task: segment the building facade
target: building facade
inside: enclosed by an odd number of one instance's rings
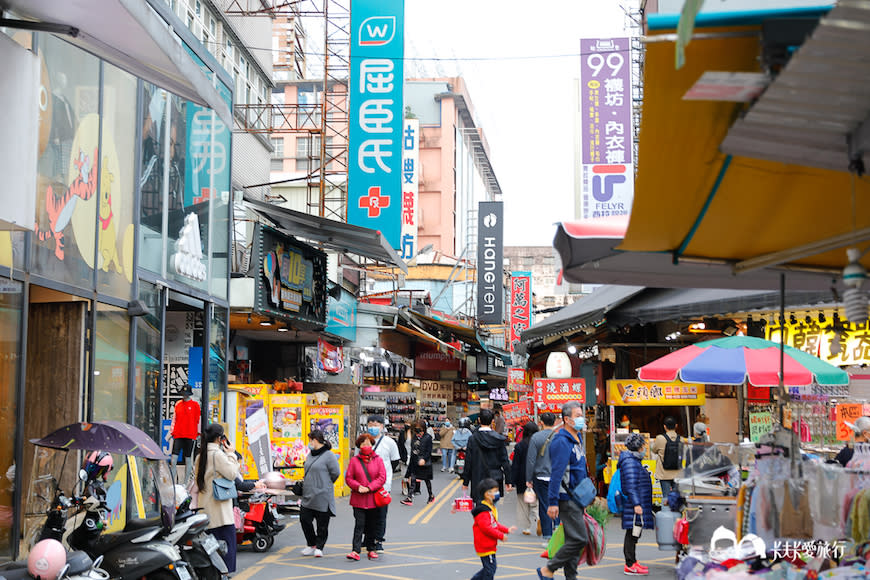
[[[24,155],[15,167],[16,183],[33,184],[10,191],[0,212],[0,273],[3,277],[0,316],[1,426],[8,435],[0,445],[0,469],[9,481],[0,486],[0,506],[10,513],[0,531],[0,559],[15,557],[22,524],[21,501],[28,488],[33,449],[27,441],[75,421],[116,420],[133,424],[164,443],[173,408],[183,386],[190,383],[203,403],[203,421],[225,421],[233,199],[249,186],[269,181],[271,145],[264,135],[233,130],[255,106],[269,103],[272,87],[272,55],[255,48],[270,46],[272,19],[232,11],[238,4],[227,0],[142,0],[123,18],[112,1],[102,5],[112,26],[88,29],[94,11],[70,6],[49,16],[40,3],[11,3],[9,15],[35,21],[68,24],[88,33],[78,37],[57,30],[33,32],[11,26],[0,33],[0,61],[36,74],[21,77],[22,93],[34,97],[19,104],[3,90],[4,107],[26,118],[33,112],[32,132],[12,124],[3,138],[34,154],[32,167]],[[129,31],[129,47],[110,34]],[[13,214],[12,208],[28,207],[29,220]],[[268,188],[259,188],[252,195],[268,196]]]

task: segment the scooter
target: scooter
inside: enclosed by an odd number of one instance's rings
[[[456,454],[456,459],[454,465],[454,471],[457,475],[461,475],[463,471],[465,466],[466,456],[466,448],[459,448],[455,450]]]
[[[69,548],[86,551],[91,557],[103,556],[103,567],[112,577],[127,580],[146,578],[150,580],[192,580],[192,576],[177,547],[168,541],[157,539],[162,529],[159,520],[145,520],[128,523],[126,531],[103,534],[104,522],[107,518],[106,497],[100,480],[88,481],[86,472],[82,469],[80,476],[89,492],[87,496],[65,501],[60,491],[58,502],[79,506],[79,510],[66,521],[61,539]]]
[[[242,530],[237,529],[237,543],[241,548],[248,544],[256,552],[264,552],[270,549],[274,543],[274,538],[285,526],[277,523],[279,516],[270,495],[259,493],[255,493],[248,499],[239,498],[239,505],[244,514]]]
[[[181,486],[176,486],[176,494],[183,493],[183,497],[176,511],[175,524],[164,539],[168,542],[176,544],[180,549],[182,557],[195,572],[197,578],[201,580],[218,580],[229,572],[221,555],[226,554],[227,547],[225,543],[216,539],[212,534],[206,531],[209,523],[208,516],[189,509],[191,499],[186,493]]]

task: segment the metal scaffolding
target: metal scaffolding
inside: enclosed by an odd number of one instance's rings
[[[350,71],[350,0],[288,0],[265,7],[260,0],[231,0],[225,12],[229,15],[297,18],[306,17],[319,20],[323,30],[323,50],[322,59],[321,84],[317,103],[257,104],[240,104],[235,106],[235,130],[257,134],[276,135],[291,133],[297,135],[297,153],[302,150],[307,158],[306,201],[308,212],[323,217],[346,221],[347,213],[348,134],[349,128],[348,86]]]

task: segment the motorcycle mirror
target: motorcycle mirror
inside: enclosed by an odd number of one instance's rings
[[[66,564],[61,570],[58,575],[57,574],[56,580],[60,580],[66,577],[68,573],[70,568],[70,564]]]
[[[88,476],[87,472],[83,469],[82,468],[79,472],[79,478],[82,482],[87,481],[88,477]]]

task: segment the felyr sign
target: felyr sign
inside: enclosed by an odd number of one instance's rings
[[[477,271],[477,315],[479,322],[486,324],[501,324],[503,320],[503,202],[480,202],[478,216]]]

